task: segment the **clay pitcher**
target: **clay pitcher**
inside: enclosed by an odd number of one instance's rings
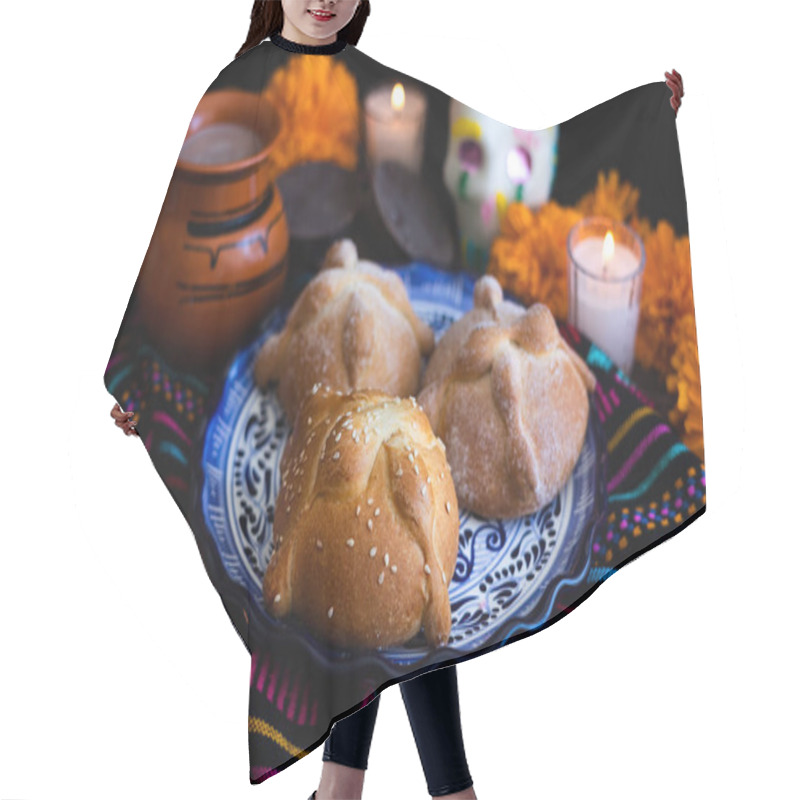
[[[137,293],[145,330],[152,343],[174,366],[203,372],[216,368],[247,342],[261,320],[277,302],[286,279],[289,232],[281,197],[270,171],[269,156],[281,124],[276,110],[257,94],[237,89],[208,91],[197,106],[178,159],[141,272]]]

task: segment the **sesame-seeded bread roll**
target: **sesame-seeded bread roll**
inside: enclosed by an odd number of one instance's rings
[[[273,530],[274,551],[263,577],[264,608],[273,616],[298,622],[332,645],[348,648],[373,648],[404,644],[423,628],[426,641],[433,647],[448,642],[451,626],[448,587],[454,573],[458,547],[459,516],[457,498],[442,442],[433,434],[428,419],[413,397],[403,399],[370,389],[344,394],[318,382],[306,396],[281,459],[281,486],[276,502]]]
[[[429,362],[418,399],[430,419],[434,432],[444,441],[461,507],[486,517],[512,518],[533,512],[552,500],[571,474],[583,446],[589,414],[588,392],[595,391],[596,377],[560,334],[550,310],[538,302],[527,309],[503,299],[501,286],[493,276],[485,275],[474,286],[474,308],[455,321],[441,338]]]
[[[294,304],[283,329],[266,340],[255,359],[254,376],[256,383],[263,391],[270,380],[278,380],[278,397],[291,423],[303,398],[318,380],[343,393],[358,389],[372,388],[403,397],[416,394],[419,387],[422,358],[433,351],[435,340],[434,331],[417,316],[411,305],[403,282],[397,274],[370,261],[358,259],[355,244],[348,238],[333,244],[328,250],[321,271],[306,285]]]

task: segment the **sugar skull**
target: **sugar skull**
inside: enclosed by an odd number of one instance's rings
[[[460,233],[462,263],[469,271],[485,273],[491,243],[499,230],[499,225],[509,203],[522,202],[534,208],[549,200],[557,162],[558,126],[532,131],[512,127],[480,113],[453,98],[450,105],[450,131],[444,167],[444,181],[454,200]]]

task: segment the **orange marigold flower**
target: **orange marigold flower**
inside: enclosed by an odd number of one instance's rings
[[[504,288],[527,305],[537,302],[545,303],[557,319],[565,319],[567,315],[567,236],[574,225],[586,216],[603,215],[628,224],[642,237],[646,260],[643,280],[640,317],[636,343],[636,356],[645,368],[654,367],[664,376],[667,390],[676,395],[675,407],[669,411],[670,422],[681,434],[686,445],[704,459],[699,372],[688,236],[676,237],[673,227],[663,219],[654,227],[647,219],[638,217],[639,191],[627,183],[620,183],[617,171],[612,169],[608,177],[600,172],[596,189],[583,196],[575,208],[563,207],[551,200],[534,210],[522,203],[511,203],[501,221],[498,235],[492,243],[487,271],[495,276]]]
[[[271,154],[274,176],[299,163],[311,160],[330,160],[347,169],[353,169],[357,166],[360,117],[360,108],[356,81],[344,64],[333,59],[295,56],[290,58],[286,65],[275,72],[262,95],[277,111],[282,124]]]
[[[487,272],[495,276],[504,288],[515,295],[527,305],[537,302],[545,303],[557,319],[565,319],[567,314],[566,238],[570,230],[581,218],[581,214],[573,208],[566,208],[553,201],[548,201],[535,210],[522,203],[510,203],[500,225],[500,229],[491,246]]]
[[[686,313],[676,322],[675,329],[677,341],[675,351],[670,360],[670,370],[666,377],[666,384],[669,391],[677,394],[676,404],[669,412],[670,423],[682,434],[683,441],[700,459],[704,461],[704,449],[700,375],[695,321],[693,313]]]
[[[636,216],[640,191],[627,182],[620,183],[619,174],[616,169],[611,169],[607,177],[603,172],[598,172],[598,180],[595,189],[583,196],[575,208],[584,216],[607,216],[617,221],[624,222]]]
[[[673,227],[665,220],[660,220],[655,229],[643,226],[645,233],[643,237],[646,259],[643,277],[640,318],[636,343],[636,357],[646,367],[654,367],[666,376],[670,366],[670,359],[676,347],[675,328],[677,320],[685,314],[694,314],[694,304],[692,287],[690,253],[688,235],[676,238]]]

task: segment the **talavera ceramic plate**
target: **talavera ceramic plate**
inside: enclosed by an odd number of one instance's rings
[[[453,626],[447,648],[465,654],[542,625],[551,617],[559,588],[585,580],[589,568],[592,531],[605,506],[606,493],[603,472],[605,445],[593,402],[584,445],[575,468],[556,498],[537,513],[510,520],[486,519],[461,509],[458,560],[449,591]],[[273,387],[265,394],[252,381],[252,363],[265,338],[283,326],[290,309],[278,308],[271,313],[254,344],[239,354],[230,367],[217,409],[207,427],[201,466],[203,475],[202,512],[228,577],[247,591],[267,628],[278,627],[285,632],[287,623],[275,621],[262,609],[262,576],[273,551],[272,524],[275,502],[280,486],[279,462],[290,431]],[[396,271],[405,282],[414,311],[434,329],[437,341],[453,321],[472,308],[474,279],[466,273],[453,274],[416,263]],[[375,654],[398,667],[410,666],[432,655],[422,632],[401,647],[375,649]],[[341,661],[343,655],[298,625],[295,630],[321,658],[329,662]]]

